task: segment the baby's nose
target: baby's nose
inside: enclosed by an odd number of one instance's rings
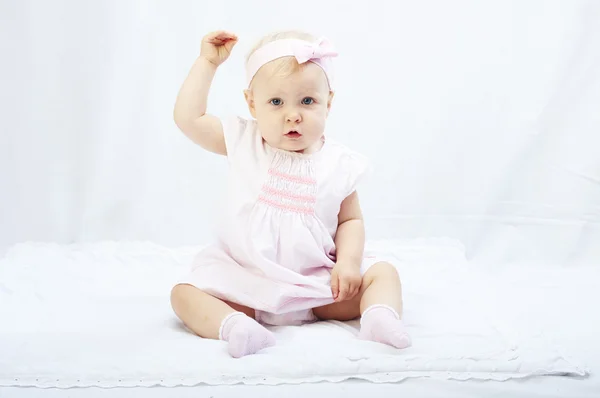
[[[287,113],[286,120],[288,122],[299,122],[301,121],[301,117],[300,113],[294,110]]]

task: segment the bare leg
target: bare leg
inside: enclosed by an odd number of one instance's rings
[[[400,279],[395,267],[391,264],[384,262],[373,264],[365,274],[363,278],[363,283],[367,283],[368,286],[360,300],[360,311],[362,315],[366,309],[374,305],[386,305],[393,308],[401,317],[402,313],[402,289]]]
[[[351,300],[339,303],[334,303],[326,306],[313,309],[314,314],[321,320],[333,319],[345,321],[350,320],[362,315],[360,332],[359,337],[393,346],[397,348],[405,348],[411,345],[410,339],[400,319],[402,312],[402,299],[400,279],[395,268],[389,263],[381,262],[373,265],[365,274],[360,292]]]
[[[228,342],[228,350],[231,356],[237,358],[257,352],[275,344],[275,337],[271,332],[254,320],[255,316],[255,310],[239,305],[222,301],[188,284],[179,284],[173,288],[171,296],[172,307],[179,318],[183,321],[185,325],[201,337],[213,339],[222,339]]]
[[[368,308],[373,305],[380,304],[391,306],[400,316],[402,312],[402,297],[400,280],[397,272],[394,266],[385,262],[379,262],[370,267],[364,275],[360,291],[353,299],[339,303],[335,303],[313,309],[314,314],[321,320],[339,320],[344,321],[357,318]]]
[[[176,314],[188,328],[201,337],[212,339],[219,339],[219,331],[222,321],[229,315],[237,311],[242,312],[254,319],[254,310],[240,305],[225,302],[210,295],[191,285],[185,284],[178,284],[172,289],[171,296],[171,302],[173,309]]]

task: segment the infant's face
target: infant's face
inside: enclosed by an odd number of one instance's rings
[[[320,67],[312,63],[308,63],[299,70],[288,76],[278,76],[272,74],[272,66],[267,64],[261,68],[255,77],[252,90],[248,95],[250,109],[257,122],[263,138],[272,147],[290,151],[309,153],[319,149],[325,127],[325,123],[333,96],[330,92],[326,76]]]

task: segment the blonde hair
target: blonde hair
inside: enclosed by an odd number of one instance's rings
[[[249,52],[246,57],[246,66],[253,53],[265,45],[274,41],[284,39],[297,39],[309,41],[315,41],[316,37],[304,31],[293,30],[281,31],[272,33],[265,36],[258,41]],[[273,72],[272,70],[273,75],[286,77],[300,70],[306,64],[300,65],[294,57],[283,57],[272,61]],[[254,79],[250,85],[251,87],[254,81]]]

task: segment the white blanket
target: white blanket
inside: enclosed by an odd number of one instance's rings
[[[413,340],[413,347],[399,351],[383,345],[356,339],[357,323],[328,322],[296,327],[273,327],[279,344],[256,355],[235,359],[228,357],[224,342],[200,339],[183,328],[172,313],[169,303],[169,289],[186,268],[199,247],[170,249],[146,243],[104,243],[63,246],[51,244],[21,244],[11,248],[0,262],[0,386],[27,386],[50,387],[95,386],[107,387],[132,386],[218,384],[269,384],[338,381],[356,378],[379,382],[399,381],[408,378],[503,380],[541,375],[585,376],[588,371],[565,356],[539,329],[526,334],[513,332],[514,328],[494,318],[494,307],[498,305],[498,294],[494,287],[469,269],[461,245],[452,240],[373,241],[368,247],[397,264],[403,281],[405,302],[405,321]]]

